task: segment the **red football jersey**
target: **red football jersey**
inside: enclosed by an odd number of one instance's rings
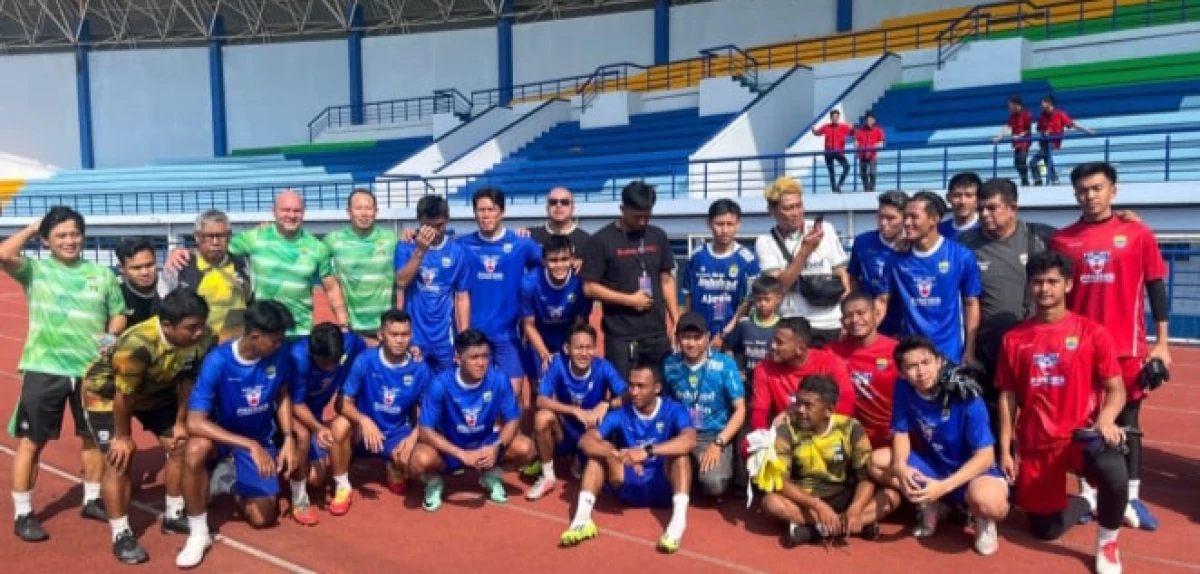
[[[868,161],[876,159],[878,152],[871,148],[877,148],[884,142],[885,136],[885,132],[879,125],[869,128],[864,126],[859,128],[854,131],[855,143],[856,149],[866,151],[858,151],[859,158],[863,160]]]
[[[845,150],[845,146],[846,138],[854,132],[854,128],[844,123],[826,124],[817,129],[817,134],[824,137],[825,150],[832,151],[841,151]]]
[[[1008,119],[1007,124],[1013,136],[1013,140],[1012,144],[1013,148],[1019,150],[1030,148],[1030,142],[1032,122],[1032,114],[1027,110],[1023,109],[1018,112],[1010,114]]]
[[[1059,322],[1050,324],[1043,323],[1034,318],[1021,322],[1004,336],[997,365],[995,384],[998,389],[1013,392],[1020,407],[1015,430],[1015,438],[1020,452],[1028,453],[1061,447],[1071,436],[1074,430],[1090,426],[1101,402],[1104,380],[1121,377],[1121,371],[1110,336],[1104,327],[1090,319],[1068,312]]]
[[[1060,136],[1065,133],[1066,128],[1074,124],[1073,120],[1066,112],[1059,109],[1055,109],[1048,113],[1044,112],[1040,115],[1037,125],[1038,132],[1044,135],[1051,136]],[[1058,149],[1062,146],[1062,141],[1061,137],[1057,137],[1050,142],[1053,149]]]
[[[826,347],[845,361],[856,393],[855,416],[864,427],[873,444],[878,445],[890,438],[893,407],[892,401],[894,386],[899,373],[893,357],[898,341],[879,334],[871,345],[863,346],[845,336]]]
[[[1079,221],[1053,235],[1049,248],[1065,253],[1074,263],[1074,287],[1067,300],[1068,308],[1105,326],[1115,343],[1117,357],[1142,357],[1146,356],[1145,286],[1147,282],[1164,279],[1168,271],[1151,229],[1141,223],[1127,222],[1115,216],[1097,224]]]
[[[793,404],[795,393],[801,381],[808,375],[821,374],[831,376],[839,385],[839,399],[834,412],[848,416],[854,416],[854,389],[845,364],[840,358],[826,350],[809,348],[805,363],[798,369],[769,360],[761,361],[754,371],[751,410],[751,429],[756,430],[767,428],[770,424],[772,416],[786,410]]]

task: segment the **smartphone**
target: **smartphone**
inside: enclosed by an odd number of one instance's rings
[[[819,228],[823,225],[824,218],[824,214],[820,214],[815,217],[814,222],[814,227]]]

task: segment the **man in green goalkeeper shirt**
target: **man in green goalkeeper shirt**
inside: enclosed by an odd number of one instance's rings
[[[366,189],[355,189],[346,202],[351,225],[326,235],[322,240],[332,253],[334,273],[344,296],[350,327],[356,334],[373,341],[377,335],[382,314],[394,305],[394,281],[393,258],[397,237],[393,231],[375,224],[378,211],[375,195]]]

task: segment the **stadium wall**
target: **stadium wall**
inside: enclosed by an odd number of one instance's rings
[[[26,157],[62,168],[80,168],[80,146],[76,96],[75,61],[73,53],[54,53],[0,57],[0,78],[4,78],[4,89],[0,91],[0,109],[4,117],[0,124],[0,152]]]
[[[836,0],[719,0],[714,2],[692,4],[672,7],[670,17],[670,55],[672,60],[697,57],[699,50],[731,43],[742,47],[777,43],[835,33]],[[876,0],[870,0],[874,3],[885,4]]]
[[[496,32],[493,27],[432,33],[371,37],[363,40],[364,99],[369,102],[431,95],[434,90],[456,88],[466,94],[473,90],[495,88],[498,82],[497,46]],[[348,96],[344,94],[338,98],[325,102],[322,106],[348,104]],[[515,64],[519,73],[522,64],[519,59]]]
[[[982,3],[968,0],[853,0],[853,25],[855,29],[871,28],[877,26],[885,20],[934,11],[962,7],[963,14],[972,6]]]
[[[513,30],[514,84],[523,84],[554,78],[589,74],[602,65],[620,62],[629,62],[641,65],[653,65],[654,21],[652,9],[632,12],[539,22],[517,25]]]

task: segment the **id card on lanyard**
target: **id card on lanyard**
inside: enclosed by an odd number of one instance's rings
[[[645,251],[645,243],[644,238],[639,241],[636,258],[641,271],[638,280],[638,290],[644,293],[652,299],[654,296],[652,283],[646,263],[644,259]]]

